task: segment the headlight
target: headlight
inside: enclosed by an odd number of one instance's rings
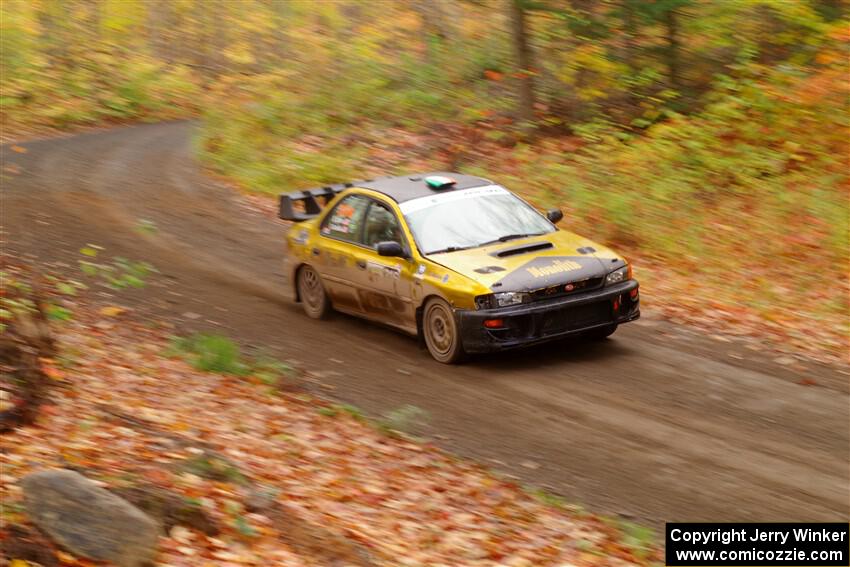
[[[529,301],[530,297],[528,293],[522,292],[502,292],[498,293],[478,296],[475,299],[477,309],[489,309],[525,303]]]
[[[608,274],[606,278],[606,285],[610,285],[625,281],[632,279],[632,269],[630,264],[612,271]]]
[[[524,303],[528,298],[528,294],[521,292],[504,292],[492,294],[497,306],[501,307]]]

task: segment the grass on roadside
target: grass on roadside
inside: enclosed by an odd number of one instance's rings
[[[187,336],[173,336],[165,353],[167,356],[183,358],[195,368],[207,372],[246,377],[250,376],[269,386],[277,386],[281,380],[292,376],[293,370],[290,366],[263,354],[255,357],[245,356],[238,345],[226,336],[204,333],[197,333]]]

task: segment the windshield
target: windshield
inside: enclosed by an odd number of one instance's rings
[[[402,203],[401,208],[421,252],[425,255],[477,247],[496,242],[553,232],[555,228],[545,218],[523,201],[502,187],[490,186],[438,194]]]

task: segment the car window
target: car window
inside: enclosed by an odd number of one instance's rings
[[[552,232],[556,229],[551,223],[526,203],[503,188],[496,186],[490,186],[456,191],[407,201],[400,206],[420,250],[424,255],[480,246],[504,240]]]
[[[361,195],[350,195],[340,201],[323,221],[321,231],[322,235],[354,243],[361,243],[363,222],[370,199]]]
[[[398,221],[395,215],[383,204],[376,201],[373,201],[367,212],[364,234],[364,244],[374,249],[379,242],[394,241],[404,245],[402,237],[402,232]]]

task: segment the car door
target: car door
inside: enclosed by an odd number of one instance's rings
[[[357,250],[362,247],[362,236],[365,217],[371,201],[367,196],[360,194],[351,194],[340,200],[324,218],[320,226],[320,237],[311,253],[314,263],[319,271],[326,289],[335,307],[343,311],[364,313],[354,280],[357,279],[356,254]]]
[[[411,248],[405,237],[398,217],[389,204],[381,200],[371,199],[365,218],[363,230],[362,246],[355,250],[355,282],[360,303],[365,315],[374,319],[415,332],[415,310],[412,299],[413,262],[409,259]],[[407,258],[380,256],[376,250],[378,242],[397,241],[406,252]]]

